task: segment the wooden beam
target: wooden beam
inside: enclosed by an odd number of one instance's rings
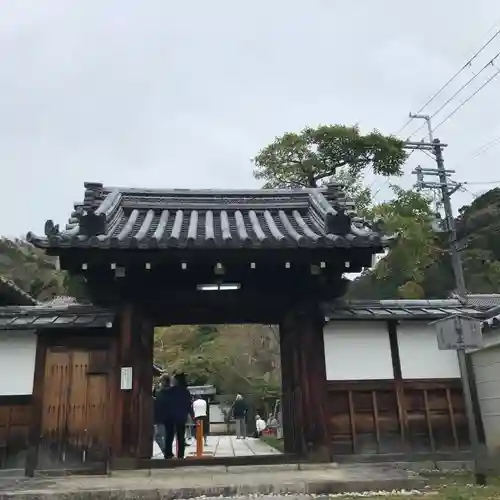
[[[45,376],[45,369],[47,349],[47,340],[44,334],[38,334],[37,339],[34,373],[34,379],[32,399],[32,420],[28,438],[28,449],[25,468],[25,475],[28,477],[34,477],[38,461],[38,452],[41,433],[43,405],[43,396]]]
[[[425,418],[427,425],[430,445],[431,447],[431,451],[434,452],[436,451],[435,439],[434,438],[432,424],[432,417],[429,406],[428,395],[428,390],[423,390]]]
[[[400,354],[398,340],[397,329],[398,321],[388,321],[387,323],[390,345],[394,379],[396,393],[396,397],[402,449],[405,450],[408,448],[408,441],[409,431],[404,388],[402,369]]]
[[[452,430],[453,437],[455,449],[458,450],[459,448],[459,443],[454,412],[451,396],[449,387],[444,391],[446,391],[446,395],[448,414],[450,419],[450,423]]]
[[[349,418],[351,434],[352,444],[352,450],[355,455],[357,452],[357,438],[356,431],[355,412],[352,391],[348,390],[348,404]]]
[[[402,369],[399,349],[397,333],[397,321],[388,321],[387,324],[389,339],[393,371],[394,379],[397,380],[402,380]]]
[[[372,391],[373,418],[374,420],[375,431],[377,444],[377,450],[379,454],[381,451],[381,441],[380,428],[379,415],[378,408],[377,395],[376,391]]]

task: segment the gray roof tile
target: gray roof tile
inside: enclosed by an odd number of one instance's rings
[[[323,305],[323,311],[327,320],[341,320],[345,319],[368,320],[411,319],[430,320],[434,320],[455,314],[461,314],[476,317],[480,319],[484,318],[486,313],[475,307],[462,304],[458,299],[418,300],[396,300],[364,301],[334,301]]]
[[[46,305],[38,305],[34,306],[14,306],[0,307],[0,330],[17,330],[51,328],[62,328],[70,326],[81,327],[106,327],[113,323],[115,315],[113,311],[111,311],[93,306],[72,305],[47,307]]]
[[[486,310],[500,306],[500,294],[469,294],[467,297],[469,304],[475,307]]]
[[[99,184],[86,184],[84,203],[75,204],[75,209],[65,229],[61,231],[50,221],[46,222],[45,238],[28,233],[28,240],[39,247],[170,248],[223,246],[246,247],[342,247],[361,246],[379,248],[388,246],[392,239],[381,234],[376,226],[369,227],[367,223],[352,214],[352,205],[340,192],[337,187],[329,189],[226,191],[204,190],[154,190],[125,188],[107,188]]]

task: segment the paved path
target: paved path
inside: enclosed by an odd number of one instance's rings
[[[273,455],[282,453],[259,439],[254,438],[238,439],[234,436],[208,436],[208,442],[204,449],[204,455],[216,457],[236,457],[260,455]],[[191,440],[190,444],[186,450],[186,456],[196,456],[196,445],[195,440]],[[153,458],[158,459],[164,458],[158,446],[154,441]]]

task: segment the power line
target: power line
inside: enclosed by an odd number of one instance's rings
[[[450,79],[434,94],[426,102],[415,114],[416,116],[420,113],[440,95],[465,69],[471,66],[473,62],[500,34],[500,29],[498,29]],[[471,78],[431,116],[433,117],[438,113],[455,98],[463,90],[488,67],[494,64],[495,60],[500,56],[500,52],[495,57],[490,60],[480,71]],[[434,130],[436,129],[453,116],[462,107],[470,100],[495,77],[500,73],[499,70],[457,108],[440,122]],[[409,119],[395,135],[399,135],[414,119],[414,115],[411,115]],[[379,188],[371,197],[375,197],[391,180],[388,177]],[[499,18],[488,31],[487,34],[491,32],[499,23]],[[368,188],[370,191],[378,179],[375,178]],[[431,154],[424,150],[424,153],[431,158],[434,159]],[[407,160],[410,158],[414,151],[413,149],[408,155]],[[412,135],[418,132],[425,124],[423,124]]]
[[[499,136],[485,144],[473,155],[471,159],[474,159],[483,154],[487,152],[496,146],[500,144],[500,134]]]
[[[436,130],[452,117],[464,106],[474,97],[500,73],[500,69],[496,69],[498,70],[489,78],[474,92],[464,101],[440,122],[433,129]]]
[[[430,97],[427,101],[416,113],[416,115],[420,113],[440,95],[441,95],[443,91],[447,89],[463,71],[471,66],[473,61],[492,43],[494,39],[500,35],[500,28],[488,40],[449,80],[435,93]],[[412,121],[414,119],[410,117],[408,121],[401,128],[395,135],[399,135]],[[494,26],[499,22],[497,21]]]
[[[493,181],[475,182],[465,182],[465,184],[470,185],[487,185],[500,184],[500,180],[497,180]]]
[[[495,60],[500,56],[500,52],[498,52],[489,62],[485,64],[481,70],[477,73],[476,73],[466,82],[448,99],[429,117],[433,118],[458,96],[462,91],[466,89],[469,84],[470,84],[478,77],[488,68],[494,65]],[[414,131],[408,138],[410,138],[422,129],[426,124],[422,123],[419,128]]]

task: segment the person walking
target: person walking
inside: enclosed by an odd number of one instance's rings
[[[264,432],[267,426],[266,422],[262,419],[260,415],[256,415],[256,426],[255,437],[258,438],[262,437],[263,432]]]
[[[236,439],[246,439],[247,430],[246,427],[247,406],[241,394],[238,394],[235,401],[233,405],[232,411],[233,417],[236,423]]]
[[[209,431],[208,408],[206,400],[201,397],[202,396],[197,396],[193,403],[193,410],[195,418],[195,425],[201,425],[202,429],[202,433],[204,438],[204,443],[207,447],[207,438]]]
[[[184,459],[185,449],[185,433],[186,423],[189,415],[194,421],[194,415],[191,402],[191,396],[187,386],[186,376],[183,372],[174,376],[174,384],[167,393],[167,397],[165,401],[164,414],[166,418],[165,425],[165,432],[166,436],[165,441],[165,458],[169,459],[174,457],[172,450],[174,437],[177,439],[178,447],[178,459]]]
[[[188,416],[185,429],[185,441],[187,446],[190,445],[191,439],[195,438],[194,432],[193,428],[194,429],[195,425],[189,414]]]
[[[163,455],[165,456],[165,431],[166,411],[165,407],[168,396],[166,393],[170,390],[170,376],[164,373],[160,379],[158,384],[153,393],[154,401],[154,438]]]

